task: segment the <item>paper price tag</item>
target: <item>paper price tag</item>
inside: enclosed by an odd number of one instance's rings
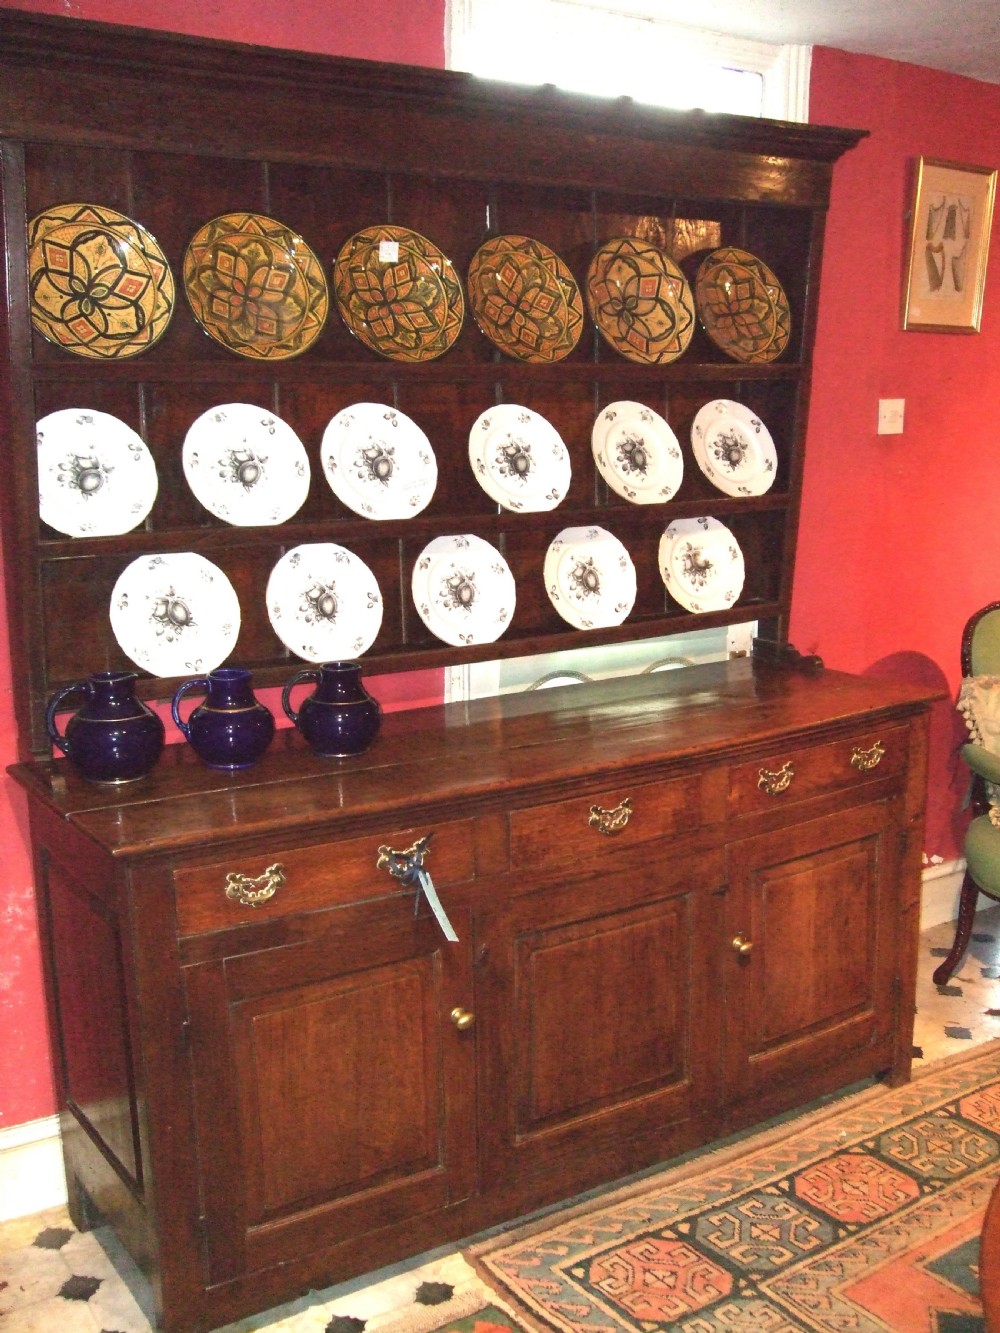
[[[378,258],[380,263],[391,264],[397,263],[399,259],[399,241],[384,239],[379,242],[378,253]]]

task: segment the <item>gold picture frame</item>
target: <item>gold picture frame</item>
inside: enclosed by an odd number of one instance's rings
[[[917,159],[908,255],[902,305],[902,329],[915,331],[976,333],[980,327],[997,176],[996,170],[921,157]]]

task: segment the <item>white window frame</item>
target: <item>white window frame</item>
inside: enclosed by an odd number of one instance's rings
[[[656,18],[637,0],[487,0],[446,0],[445,33],[447,67],[525,82],[511,59],[499,70],[491,60],[502,46],[505,33],[535,34],[540,49],[557,46],[547,35],[563,32],[576,20],[590,25],[594,49],[606,54],[641,31],[643,43],[661,48],[665,73],[671,59],[684,65],[698,63],[759,73],[763,86],[760,114],[768,118],[806,122],[808,117],[811,46],[790,44],[776,45],[713,32]],[[557,73],[541,81],[559,84]],[[664,78],[664,88],[669,88],[669,78]]]

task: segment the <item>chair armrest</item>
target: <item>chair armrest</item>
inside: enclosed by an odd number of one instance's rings
[[[991,782],[1000,784],[1000,756],[972,743],[967,743],[962,745],[960,752],[961,757],[973,773]]]

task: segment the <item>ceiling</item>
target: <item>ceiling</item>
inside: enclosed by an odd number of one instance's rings
[[[994,83],[1000,83],[1000,0],[699,0],[695,9],[697,27],[751,39],[779,43],[814,44],[906,61]],[[653,15],[679,24],[692,25],[692,0],[614,0],[615,6],[634,14]]]

